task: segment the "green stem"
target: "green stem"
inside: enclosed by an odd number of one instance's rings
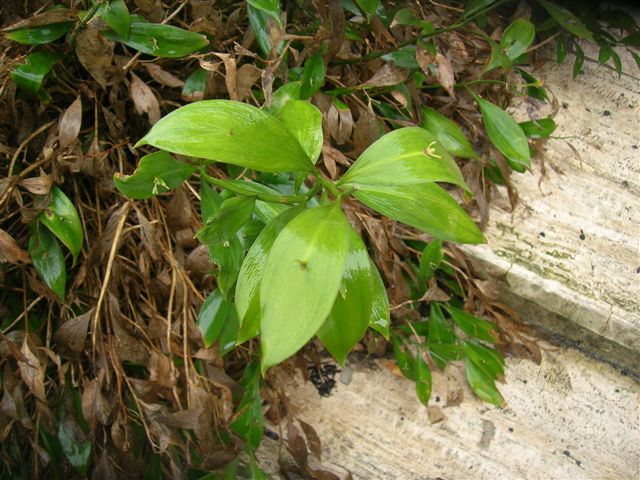
[[[324,188],[330,192],[334,197],[339,198],[342,196],[340,191],[337,188],[334,182],[323,177],[324,176],[319,176],[318,178],[319,182],[322,186]]]

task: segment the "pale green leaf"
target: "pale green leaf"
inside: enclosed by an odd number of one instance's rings
[[[322,114],[318,108],[308,102],[300,100],[291,100],[285,104],[278,112],[278,117],[285,126],[296,138],[305,151],[312,164],[315,164],[321,153],[323,144],[322,119]]]

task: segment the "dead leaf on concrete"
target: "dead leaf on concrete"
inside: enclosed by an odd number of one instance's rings
[[[322,456],[322,449],[320,437],[312,426],[298,418],[298,422],[302,428],[307,439],[308,444],[309,448],[314,456],[320,461]]]
[[[113,64],[113,54],[114,42],[105,38],[96,30],[92,28],[85,28],[77,34],[75,43],[76,47],[76,53],[80,62],[83,66],[104,89],[112,79],[116,73],[116,68]]]
[[[12,236],[8,234],[4,229],[0,229],[0,263],[9,263],[13,264],[24,263],[30,263],[30,258],[27,252],[21,248],[19,246]]]
[[[130,92],[136,111],[140,115],[147,113],[150,124],[152,125],[158,122],[161,116],[159,103],[156,97],[148,85],[141,80],[138,76],[131,72],[131,77]]]
[[[152,78],[159,83],[165,86],[172,88],[180,88],[184,86],[185,82],[171,73],[165,70],[157,64],[151,63],[146,63],[145,66]]]
[[[38,359],[31,350],[28,345],[28,337],[25,336],[20,351],[24,358],[23,360],[18,359],[18,364],[21,377],[33,395],[41,401],[46,403],[44,380],[45,377],[44,370]]]
[[[85,313],[69,320],[63,323],[57,330],[54,335],[53,339],[60,349],[61,352],[67,356],[72,356],[81,353],[84,349],[88,331],[89,323],[93,316],[95,308],[93,308]]]
[[[437,53],[435,58],[436,66],[436,76],[438,81],[449,94],[452,98],[456,98],[454,86],[455,84],[455,77],[452,65],[448,58],[440,53]]]
[[[68,108],[61,117],[58,124],[59,140],[60,147],[64,148],[74,143],[78,136],[81,128],[82,120],[82,107],[81,96],[79,95],[73,103]]]

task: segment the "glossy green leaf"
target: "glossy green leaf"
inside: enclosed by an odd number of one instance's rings
[[[465,356],[484,369],[491,378],[501,380],[504,375],[504,359],[498,351],[492,348],[480,344],[474,341],[463,341],[462,345]]]
[[[389,302],[386,290],[381,276],[374,262],[370,258],[370,266],[372,282],[372,309],[369,324],[370,327],[382,335],[387,340],[389,340],[390,334],[390,327],[391,323]]]
[[[547,138],[557,129],[557,125],[551,117],[539,119],[538,120],[528,121],[519,124],[527,137],[535,139]]]
[[[468,190],[456,163],[431,133],[421,127],[408,127],[398,129],[384,135],[365,150],[338,183],[342,185],[367,186],[405,186],[421,184],[428,182],[445,182],[454,184]]]
[[[296,138],[308,156],[312,164],[315,164],[319,157],[322,150],[323,142],[322,119],[322,114],[319,109],[309,102],[300,100],[291,100],[285,104],[278,112],[278,118],[285,126]]]
[[[537,0],[547,11],[552,18],[561,26],[568,31],[578,37],[584,39],[591,41],[594,41],[593,36],[587,27],[583,24],[581,20],[568,10],[553,3],[547,0]]]
[[[433,109],[426,107],[422,107],[423,123],[422,127],[429,131],[449,154],[463,158],[478,158],[476,153],[457,123]]]
[[[416,356],[415,367],[415,371],[416,393],[418,398],[423,405],[428,405],[432,389],[432,377],[431,372],[422,355],[421,351],[418,349]]]
[[[574,43],[575,53],[575,59],[573,67],[573,77],[574,79],[581,73],[585,58],[584,51],[577,42]]]
[[[417,276],[418,281],[423,289],[423,294],[426,290],[428,281],[432,278],[444,258],[444,252],[442,248],[442,242],[436,239],[429,243],[424,249],[421,256],[418,269]]]
[[[222,203],[218,212],[207,220],[203,227],[196,233],[196,237],[200,239],[205,245],[213,245],[229,241],[233,238],[243,225],[249,221],[253,212],[255,201],[255,197],[232,197]]]
[[[419,229],[439,239],[454,241],[460,243],[481,243],[485,241],[484,236],[472,220],[451,196],[435,182],[419,185],[382,186],[374,185],[361,186],[354,194],[356,198],[369,207],[384,215]]]
[[[176,188],[194,173],[195,167],[184,162],[177,160],[167,152],[159,151],[142,157],[138,166],[132,175],[124,175],[116,172],[113,178],[114,184],[119,191],[126,196],[133,199],[145,199]]]
[[[488,136],[492,143],[506,158],[509,164],[515,171],[524,172],[531,164],[531,159],[529,147],[527,139],[520,125],[505,111],[496,105],[477,96],[474,96],[481,110],[484,124]]]
[[[32,45],[46,44],[54,41],[62,37],[71,29],[75,22],[60,22],[56,23],[34,27],[17,29],[4,34],[10,40],[25,44]]]
[[[247,15],[252,29],[256,37],[256,40],[260,49],[265,57],[269,57],[273,47],[271,43],[270,27],[273,25],[273,21],[267,13],[254,7],[247,1]]]
[[[124,0],[109,0],[101,3],[96,14],[101,17],[102,17],[106,24],[121,37],[126,39],[128,37],[130,24],[130,17],[128,9]]]
[[[238,338],[238,343],[242,343],[256,336],[260,329],[260,288],[265,268],[267,257],[280,231],[296,216],[301,212],[301,208],[294,207],[286,210],[271,221],[262,231],[249,249],[240,269],[235,292],[235,304],[240,323],[240,332]]]
[[[372,314],[373,300],[373,282],[369,254],[361,238],[351,227],[349,233],[349,246],[344,269],[342,284],[329,315],[318,331],[317,336],[323,344],[340,365],[344,365],[347,355],[361,339],[368,328]]]
[[[203,303],[198,314],[197,323],[199,329],[203,337],[205,348],[209,348],[216,340],[220,334],[225,324],[230,311],[233,309],[233,305],[227,300],[224,297],[220,290],[216,289],[209,294]]]
[[[466,357],[465,362],[465,367],[467,379],[474,393],[483,401],[499,406],[504,405],[504,400],[498,389],[496,387],[494,380],[483,370],[476,364]]]
[[[66,425],[65,420],[59,424],[58,431],[58,439],[65,455],[70,464],[82,475],[87,476],[91,454],[91,441],[86,441],[82,442],[77,438],[82,434],[79,432],[75,432],[71,427]]]
[[[47,286],[62,300],[64,300],[66,285],[66,269],[64,256],[61,247],[51,232],[38,223],[31,224],[31,235],[29,239],[28,250],[33,264],[36,270]]]
[[[203,100],[207,86],[209,75],[208,71],[198,66],[198,68],[188,76],[182,89],[181,95],[183,100],[191,102],[196,101]]]
[[[486,320],[478,318],[463,310],[450,306],[445,307],[452,319],[462,331],[476,339],[492,343],[496,342],[498,338],[497,328],[494,324]]]
[[[531,46],[535,37],[535,27],[530,21],[523,19],[517,19],[506,29],[501,39],[498,47],[500,51],[512,62],[525,53],[527,49]],[[487,71],[501,66],[501,61],[493,55],[484,71]]]
[[[222,162],[267,172],[298,171],[313,171],[313,167],[306,153],[297,140],[279,120],[270,114],[248,104],[227,100],[207,100],[186,105],[174,111],[157,122],[147,134],[135,146],[150,145],[175,153]]]
[[[277,116],[278,112],[291,100],[301,100],[300,91],[301,85],[299,81],[295,82],[290,82],[282,86],[275,91],[273,95],[271,104],[267,107],[267,111],[272,114]]]
[[[463,358],[461,347],[456,343],[429,343],[429,350],[431,357],[439,368],[443,370],[449,363]]]
[[[280,9],[280,0],[247,0],[247,4],[254,8],[263,12],[272,18],[281,26]]]
[[[70,251],[73,257],[73,264],[75,265],[83,243],[83,232],[82,227],[78,213],[75,207],[68,197],[58,187],[54,186],[51,192],[51,204],[40,214],[39,219]]]
[[[53,53],[47,52],[35,52],[27,56],[26,63],[16,65],[11,72],[11,77],[16,85],[32,93],[37,93],[40,89],[45,78],[55,63],[59,60],[59,56]]]
[[[209,44],[205,35],[192,32],[171,25],[143,22],[132,22],[129,27],[129,35],[125,36],[113,31],[104,32],[105,37],[124,44],[143,53],[158,57],[177,58],[187,56]]]
[[[325,79],[325,65],[321,54],[318,52],[305,61],[304,69],[301,81],[300,94],[301,99],[307,99],[314,95],[323,86]]]
[[[284,360],[295,353],[317,332],[328,316],[339,291],[348,250],[350,226],[339,203],[309,209],[300,214],[285,226],[276,239],[268,256],[260,289],[261,322],[262,371]]]

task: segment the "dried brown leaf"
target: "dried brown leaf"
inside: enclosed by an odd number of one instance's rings
[[[327,470],[322,469],[318,469],[316,470],[312,470],[311,472],[315,480],[340,480],[339,476]]]
[[[321,441],[317,433],[313,427],[307,423],[299,419],[298,418],[298,422],[304,432],[307,439],[308,444],[312,454],[321,462],[322,448]]]
[[[59,139],[59,143],[62,148],[65,148],[75,142],[80,132],[82,121],[82,103],[80,94],[72,104],[71,104],[60,118],[58,125]]]
[[[289,451],[300,469],[304,470],[308,464],[308,449],[305,441],[291,420],[289,420],[287,429],[288,439],[287,445]]]
[[[354,126],[354,122],[351,110],[349,109],[339,109],[333,104],[331,104],[327,113],[327,124],[331,137],[333,137],[338,145],[341,145],[350,139]]]
[[[163,417],[161,421],[170,427],[189,430],[197,430],[201,423],[201,419],[204,413],[204,408],[195,408],[193,409],[188,409],[169,414],[167,416]]]
[[[106,400],[102,394],[99,379],[95,378],[89,382],[82,394],[81,405],[83,415],[86,421],[91,425],[96,421],[103,425],[106,425],[113,408],[112,404]]]
[[[224,53],[215,53],[223,62],[225,66],[225,83],[231,100],[240,100],[237,85],[237,73],[236,60],[232,55]]]
[[[27,28],[64,22],[76,20],[76,11],[68,9],[62,8],[60,9],[54,9],[31,16],[26,19],[20,20],[0,30],[1,31],[10,31],[22,28]]]
[[[93,317],[95,309],[93,308],[85,313],[69,320],[62,324],[55,333],[53,339],[62,353],[67,356],[73,356],[81,353],[84,349],[89,327],[90,321]]]
[[[37,358],[28,346],[28,337],[25,337],[22,344],[20,351],[24,358],[23,360],[17,359],[21,377],[33,395],[41,401],[46,402],[44,383],[45,374],[44,369]]]
[[[96,30],[92,28],[85,28],[78,33],[75,40],[76,53],[79,61],[97,82],[105,89],[117,72],[113,62],[113,53],[114,43],[104,37]]]
[[[399,67],[392,63],[385,63],[379,70],[375,72],[373,76],[363,83],[362,86],[377,87],[381,87],[394,86],[404,82],[408,77],[408,71]]]
[[[44,173],[40,175],[41,176],[22,179],[18,184],[30,192],[37,195],[48,195],[50,192],[53,185],[53,181],[51,175],[45,174]]]
[[[13,264],[24,263],[30,263],[30,258],[27,252],[22,249],[19,246],[12,236],[8,234],[4,229],[0,229],[0,263],[9,263]]]
[[[159,102],[149,86],[145,83],[136,75],[132,71],[131,75],[130,94],[135,106],[136,112],[140,115],[147,113],[150,125],[152,125],[158,122],[161,116]]]
[[[185,82],[171,73],[165,70],[160,66],[156,64],[152,63],[146,63],[145,66],[153,79],[159,83],[165,86],[172,88],[180,88],[184,86]]]
[[[427,407],[427,413],[429,421],[432,424],[437,423],[443,420],[444,420],[444,415],[442,409],[438,406],[437,406],[432,405]]]
[[[431,64],[434,64],[435,60],[435,56],[430,53],[423,45],[419,44],[418,43],[416,51],[416,59],[420,67],[427,78],[432,77],[432,72],[430,68]]]
[[[362,110],[354,128],[354,158],[358,156],[370,145],[381,136],[382,132],[381,126],[378,121],[376,115],[368,110]]]
[[[437,80],[452,98],[456,99],[454,84],[455,86],[455,77],[452,65],[448,58],[440,53],[437,53],[435,58],[436,68],[436,74]]]
[[[237,71],[237,94],[240,101],[244,100],[249,94],[251,88],[262,75],[262,70],[258,68],[253,64],[248,63],[241,66]]]

